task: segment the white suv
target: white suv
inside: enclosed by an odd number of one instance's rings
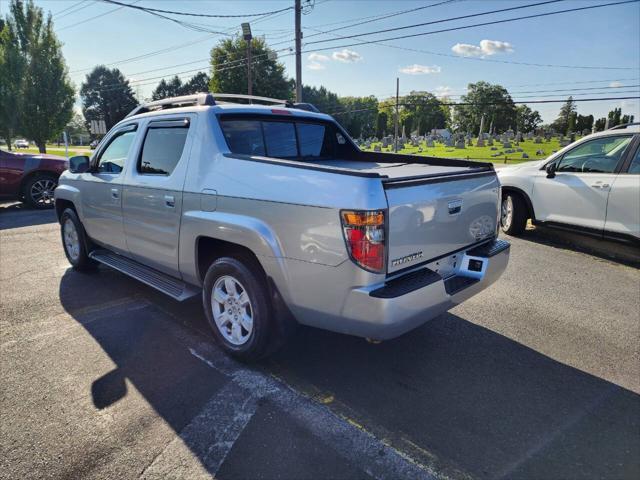
[[[603,132],[590,135],[566,147],[543,161],[530,162],[497,170],[502,187],[502,207],[501,224],[503,232],[516,236],[524,231],[528,218],[534,223],[574,230],[597,236],[640,244],[640,128],[638,123],[618,126]]]

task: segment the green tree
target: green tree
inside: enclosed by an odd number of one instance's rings
[[[104,120],[108,130],[121,120],[136,107],[138,103],[128,82],[123,75],[117,68],[111,69],[101,65],[94,68],[87,76],[81,88],[80,93],[83,114],[88,124],[93,120]]]
[[[247,69],[246,65],[247,53],[247,42],[238,36],[237,38],[223,40],[211,50],[211,79],[209,85],[210,91],[219,93],[247,94]],[[255,38],[251,41],[252,61],[252,83],[254,95],[285,99],[292,98],[292,84],[285,76],[285,70],[284,65],[280,63],[273,56],[274,52],[268,48],[264,40],[259,38]]]
[[[433,129],[440,129],[445,127],[447,119],[445,112],[440,101],[433,94],[426,92],[411,92],[410,94],[401,98],[399,102],[402,106],[400,112],[400,121],[408,135],[415,131],[419,136],[429,132]]]
[[[562,134],[569,134],[570,120],[575,113],[577,108],[575,102],[570,95],[567,100],[563,105],[560,110],[559,115],[555,121],[553,122],[552,127],[558,132]]]
[[[504,131],[516,124],[516,107],[508,91],[500,85],[482,81],[469,84],[467,88],[467,94],[462,96],[460,101],[461,105],[455,107],[454,115],[455,121],[453,127],[457,129],[478,133],[482,116],[485,115],[485,122],[492,122],[496,131]]]
[[[376,137],[381,138],[386,135],[387,130],[388,118],[388,113],[384,111],[379,111],[376,123]]]
[[[577,115],[576,124],[575,128],[577,132],[591,131],[594,123],[594,116],[592,115],[582,116],[584,115]]]
[[[341,110],[341,106],[339,102],[338,95],[328,90],[324,86],[314,87],[303,85],[302,93],[302,97],[306,103],[311,103],[323,113],[330,113]]]
[[[19,113],[20,101],[23,97],[22,91],[24,84],[23,80],[26,63],[26,57],[20,52],[15,24],[11,22],[5,22],[0,18],[0,135],[6,140],[8,148],[12,149],[13,140],[19,128]]]
[[[165,79],[162,79],[152,93],[152,100],[158,100],[166,98],[174,97],[182,95],[183,84],[179,77],[176,75],[167,82]]]
[[[10,83],[6,90],[21,93],[13,113],[18,117],[11,122],[19,127],[20,133],[35,142],[41,153],[46,153],[46,140],[59,134],[71,118],[75,92],[68,78],[66,65],[61,50],[61,45],[54,32],[51,14],[45,19],[42,9],[34,5],[32,1],[13,0],[10,6],[10,13],[6,21],[9,33],[3,37],[3,42],[8,41],[11,45],[7,47],[9,55],[4,55],[4,63],[17,51],[22,58],[22,62],[16,62],[14,66],[21,65],[17,70],[12,69],[6,73]],[[15,77],[16,70],[22,75],[19,79]]]
[[[204,72],[199,72],[184,83],[180,91],[180,95],[186,95],[205,92],[209,92],[209,87],[210,79],[208,75]]]
[[[622,116],[621,120],[621,124],[626,124],[635,122],[634,121],[634,115],[630,115],[626,114]]]
[[[538,111],[532,110],[526,105],[523,104],[516,107],[516,126],[517,130],[523,133],[534,132],[538,125],[542,123],[542,119]],[[488,130],[488,125],[486,127]]]
[[[374,136],[376,131],[378,111],[378,99],[374,96],[366,97],[341,97],[339,100],[341,106],[341,110],[335,117],[353,138]]]
[[[604,117],[601,118],[595,121],[596,132],[597,131],[603,131],[605,127],[606,123],[606,118]]]
[[[616,126],[621,124],[621,120],[622,114],[621,108],[615,108],[615,109],[611,111],[608,113],[609,123],[609,128]]]

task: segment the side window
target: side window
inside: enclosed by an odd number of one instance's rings
[[[321,124],[313,124],[297,123],[298,136],[299,140],[300,155],[303,157],[311,156],[316,157],[323,156],[328,148],[325,144],[326,143],[325,126]]]
[[[629,167],[628,172],[630,174],[640,174],[640,148],[638,148],[634,157]]]
[[[261,122],[249,120],[226,120],[222,122],[224,136],[231,152],[239,154],[249,155],[264,156],[265,152]]]
[[[630,135],[615,136],[603,137],[586,142],[567,152],[559,162],[556,171],[561,172],[600,173],[613,173],[623,154],[632,139]]]
[[[294,158],[298,156],[297,144],[295,128],[294,124],[289,122],[278,122],[264,121],[263,125],[267,156],[282,158],[290,157]]]
[[[137,168],[139,173],[143,174],[162,175],[170,175],[180,159],[182,155],[188,132],[188,126],[172,127],[155,127],[151,124],[147,131],[141,153]]]
[[[127,131],[115,136],[101,153],[97,165],[97,171],[100,173],[120,173],[123,168],[131,146],[136,134],[136,131]]]

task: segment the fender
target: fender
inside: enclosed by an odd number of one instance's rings
[[[504,184],[501,188],[503,192],[509,192],[509,191],[520,194],[524,200],[526,205],[529,212],[530,217],[533,223],[537,222],[536,221],[534,208],[529,196],[529,195],[520,188],[512,186],[504,186]]]
[[[183,211],[180,233],[179,256],[180,271],[184,280],[197,285],[201,283],[199,278],[195,250],[199,237],[208,237],[231,242],[246,248],[255,254],[266,273],[276,284],[281,289],[287,285],[286,278],[286,270],[281,245],[277,236],[265,222],[249,216],[213,211]],[[286,297],[288,292],[280,292]]]
[[[79,218],[83,223],[84,217],[82,209],[82,203],[80,200],[80,192],[78,188],[68,183],[60,183],[57,187],[54,192],[54,200],[65,200],[69,201],[73,203]],[[64,176],[59,179],[63,181]]]

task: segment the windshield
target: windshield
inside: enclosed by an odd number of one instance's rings
[[[329,122],[315,121],[307,119],[284,119],[272,116],[267,116],[259,118],[253,117],[237,118],[239,117],[222,118],[220,122],[228,147],[232,153],[259,156],[266,156],[285,159],[307,160],[311,161],[323,159],[336,158],[340,150],[347,147],[347,142],[336,126]]]

